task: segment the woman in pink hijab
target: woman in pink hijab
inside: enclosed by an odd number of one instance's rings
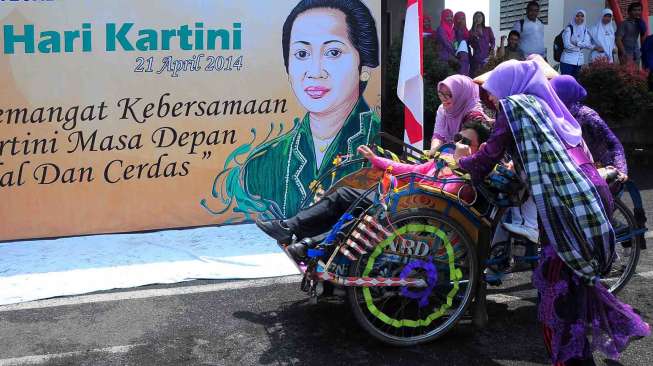
[[[458,72],[460,74],[469,76],[470,72],[469,31],[466,24],[466,16],[464,12],[457,12],[454,16],[454,26],[455,42],[454,44],[456,49],[455,54],[458,59],[460,66]]]
[[[483,112],[479,95],[479,89],[478,85],[474,83],[472,79],[463,75],[451,75],[438,84],[438,97],[442,103],[437,110],[435,125],[431,146],[433,151],[443,144],[453,142],[453,138],[460,130],[461,124],[465,117],[472,112]]]
[[[439,51],[439,60],[445,63],[456,57],[454,45],[455,37],[454,30],[453,11],[449,9],[445,9],[441,12],[440,23],[437,29],[436,36],[436,41]]]

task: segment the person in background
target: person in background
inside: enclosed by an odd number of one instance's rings
[[[640,17],[638,24],[639,24],[640,36],[640,41],[643,41],[646,35],[648,30],[646,22]]]
[[[446,63],[451,59],[455,59],[455,52],[454,43],[455,39],[453,15],[453,11],[449,9],[445,9],[441,12],[440,23],[436,32],[436,42],[438,46],[439,58],[441,62]]]
[[[469,32],[466,25],[466,17],[464,12],[457,12],[454,16],[455,43],[456,53],[460,66],[458,72],[459,74],[469,76],[470,74],[470,56],[468,39],[469,41]]]
[[[552,79],[551,84],[555,92],[581,126],[583,138],[596,163],[600,164],[601,168],[599,170],[602,176],[605,176],[605,170],[616,169],[618,173],[618,181],[625,182],[628,178],[628,172],[627,163],[623,146],[598,113],[589,107],[581,104],[587,95],[586,90],[572,77],[566,75],[562,75]]]
[[[423,26],[423,31],[422,35],[424,39],[435,40],[436,38],[436,32],[432,27],[433,22],[433,18],[429,15],[425,15],[424,17]]]
[[[649,35],[645,40],[641,50],[642,54],[642,62],[644,69],[648,71],[649,75],[648,76],[649,91],[653,91],[653,35]]]
[[[434,153],[442,144],[451,143],[455,135],[459,132],[461,124],[468,114],[473,111],[483,113],[481,102],[479,96],[479,86],[470,78],[463,75],[453,75],[446,78],[438,84],[437,89],[439,99],[442,103],[437,109],[433,137],[431,144],[431,153]]]
[[[489,57],[494,55],[495,39],[492,29],[485,25],[485,17],[484,13],[479,11],[474,14],[472,28],[470,32],[470,44],[473,50],[471,61],[471,74],[476,76],[483,67],[488,61]]]
[[[520,33],[515,30],[511,30],[507,37],[505,35],[501,37],[501,42],[499,47],[497,51],[497,57],[502,61],[510,60],[513,59],[521,61],[525,60],[525,56],[523,52],[519,47],[520,41]],[[506,46],[505,43],[506,37],[508,41]]]
[[[619,60],[621,64],[634,63],[639,66],[641,59],[640,41],[641,27],[642,4],[639,2],[633,2],[628,7],[628,18],[623,21],[618,27],[616,34],[616,43],[619,54]]]
[[[591,37],[587,30],[585,23],[586,13],[584,10],[580,9],[576,11],[569,24],[564,30],[562,36],[564,45],[564,49],[561,56],[560,69],[560,74],[571,75],[576,78],[581,67],[585,62],[584,49],[592,49],[599,52],[604,51],[602,47],[593,45]]]
[[[590,59],[592,62],[599,58],[607,59],[609,63],[614,63],[614,56],[613,54],[616,49],[615,36],[615,27],[613,21],[613,13],[611,9],[603,9],[602,16],[598,23],[591,27],[589,31],[592,41],[596,47],[592,51],[590,55]]]
[[[526,13],[526,18],[518,21],[514,25],[512,29],[520,33],[520,48],[525,56],[532,54],[538,54],[546,59],[546,49],[544,45],[544,25],[538,18],[540,7],[536,1],[531,1],[527,4]]]

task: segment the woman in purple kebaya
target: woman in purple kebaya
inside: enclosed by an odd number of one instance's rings
[[[617,179],[623,182],[627,180],[628,176],[628,169],[624,149],[619,140],[610,129],[597,112],[581,103],[587,95],[586,91],[573,77],[566,75],[562,75],[552,79],[551,83],[556,93],[569,110],[572,115],[579,123],[582,129],[583,137],[593,157],[595,162],[601,165],[601,169],[608,169],[612,168],[616,169],[619,175]]]
[[[440,23],[436,32],[436,41],[438,48],[439,61],[446,63],[450,60],[456,58],[454,45],[455,39],[453,13],[451,9],[445,9],[441,12]]]
[[[632,337],[650,335],[650,328],[630,306],[621,302],[600,283],[598,278],[610,268],[614,253],[615,236],[607,214],[613,205],[612,196],[606,183],[595,168],[582,137],[581,127],[555,92],[536,61],[519,61],[511,60],[498,65],[483,86],[498,109],[493,131],[488,141],[474,155],[465,145],[457,145],[454,157],[460,167],[469,172],[473,180],[480,182],[507,153],[512,155],[516,169],[524,173],[530,191],[538,210],[541,250],[539,265],[533,275],[533,283],[539,293],[538,317],[543,327],[545,345],[554,365],[594,365],[592,351],[601,351],[612,359],[617,359]]]
[[[455,53],[460,65],[458,72],[458,74],[469,76],[470,74],[470,60],[469,37],[469,31],[466,25],[466,17],[464,12],[457,12],[454,16],[455,46],[456,50]]]
[[[481,11],[474,13],[472,27],[470,31],[470,44],[473,50],[471,61],[471,75],[474,76],[480,74],[480,71],[488,61],[489,57],[494,55],[495,39],[492,29],[485,25],[485,16]]]

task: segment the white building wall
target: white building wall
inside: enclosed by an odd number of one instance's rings
[[[488,19],[489,25],[493,30],[496,38],[497,44],[497,48],[499,45],[500,37],[503,33],[499,31],[500,27],[500,0],[489,0],[489,12]]]

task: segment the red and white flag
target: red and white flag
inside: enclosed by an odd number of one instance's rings
[[[417,148],[422,149],[424,136],[423,127],[423,99],[424,94],[422,52],[423,46],[422,39],[422,23],[423,19],[422,6],[423,0],[407,0],[407,11],[405,20],[400,67],[397,88],[397,94],[399,98],[405,105],[405,119],[404,117],[405,130],[404,141]]]

